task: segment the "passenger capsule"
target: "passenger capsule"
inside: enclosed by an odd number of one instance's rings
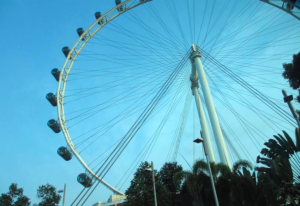
[[[92,185],[92,180],[87,174],[83,173],[82,173],[78,175],[77,180],[77,181],[85,187],[91,187]]]
[[[68,56],[70,52],[70,49],[67,47],[63,47],[62,50],[63,54],[64,52],[65,57],[69,57]],[[70,58],[71,60],[71,57]]]
[[[116,5],[117,6],[123,2],[121,0],[117,0],[115,1]],[[124,11],[123,10],[123,6],[120,6],[116,9],[120,12]]]
[[[77,32],[79,36],[80,38],[84,32],[83,28],[79,28],[78,27]],[[85,39],[85,35],[84,38],[83,36],[81,40],[84,41]]]
[[[96,12],[95,15],[96,19],[98,19],[102,16],[101,13],[102,12]],[[104,18],[99,21],[98,22],[99,25],[103,24],[104,22],[105,24],[105,19]]]
[[[96,19],[99,19],[101,16],[101,12],[96,12],[95,15]]]
[[[51,105],[55,107],[56,105],[57,107],[57,102],[56,95],[52,94],[54,93],[49,93],[46,95],[46,99],[51,103]]]
[[[296,2],[296,0],[289,0],[288,4],[287,2],[287,7],[289,10],[293,10],[294,8],[294,6]]]
[[[57,81],[59,81],[60,73],[60,71],[56,68],[55,68],[51,70],[51,73]]]
[[[57,133],[61,132],[61,128],[59,123],[55,120],[53,119],[52,119],[48,121],[47,125],[56,133]]]
[[[57,151],[58,155],[62,157],[64,160],[68,161],[72,159],[72,154],[67,148],[62,146],[63,147],[60,147]]]

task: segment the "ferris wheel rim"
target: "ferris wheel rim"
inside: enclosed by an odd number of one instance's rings
[[[93,36],[97,33],[107,24],[122,14],[136,7],[149,2],[153,0],[126,0],[126,1],[116,6],[104,14],[99,18],[90,26],[86,29],[73,46],[70,50],[67,56],[60,73],[57,90],[57,96],[56,94],[57,102],[57,107],[58,117],[59,123],[65,139],[69,147],[78,160],[89,173],[95,178],[102,183],[109,189],[115,193],[121,195],[125,196],[126,195],[110,185],[102,179],[95,174],[84,161],[76,150],[68,131],[66,124],[65,116],[64,111],[64,97],[65,89],[68,77],[71,70],[74,62],[81,51]],[[119,8],[124,8],[120,12]],[[112,13],[112,15],[109,19],[109,17]],[[132,4],[128,6],[131,2]]]
[[[289,14],[298,20],[300,20],[300,17],[299,12],[296,12],[292,11],[293,9],[284,8],[284,4],[286,3],[290,3],[290,0],[282,0],[283,4],[281,6],[277,4],[276,5],[273,1],[267,0],[260,0],[260,1],[270,5],[279,9]],[[294,3],[293,6],[299,10],[300,10],[300,7],[298,6]]]

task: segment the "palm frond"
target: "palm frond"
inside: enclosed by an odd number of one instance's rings
[[[236,171],[238,171],[243,167],[247,168],[251,170],[252,170],[252,165],[249,161],[245,160],[240,160],[236,162],[235,162],[233,166],[233,170],[232,170],[234,174],[238,172]]]
[[[197,160],[193,166],[193,173],[196,174],[200,174],[198,173],[203,172],[207,173],[208,171],[208,167],[207,163],[203,160]]]

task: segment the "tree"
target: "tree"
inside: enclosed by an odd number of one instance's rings
[[[0,198],[0,206],[13,206],[13,200],[11,196],[7,194],[2,194]]]
[[[40,206],[56,206],[59,204],[61,197],[58,193],[55,187],[47,183],[46,185],[39,186],[39,188],[37,190],[37,197],[41,199],[43,200],[37,205]]]
[[[193,205],[201,206],[208,205],[213,205],[214,203],[213,195],[211,186],[210,179],[208,172],[208,168],[207,163],[203,160],[197,160],[194,164],[192,170],[193,171],[186,171],[182,172],[183,180],[183,187],[185,184],[193,200]],[[216,174],[218,169],[216,168],[211,170],[215,172],[213,172],[213,176],[214,176],[218,175]],[[213,162],[211,165],[213,167],[217,166]]]
[[[253,202],[253,197],[255,193],[255,189],[252,177],[248,169],[252,169],[251,164],[247,161],[241,160],[234,163],[232,171],[225,165],[221,164],[216,168],[215,164],[212,164],[212,171],[217,170],[218,173],[213,175],[215,180],[216,189],[220,205],[224,206],[235,205],[246,205],[250,203],[248,202]],[[249,194],[249,190],[253,190],[250,192]],[[219,167],[221,169],[216,169]]]
[[[226,165],[220,164],[210,163],[211,168],[218,199],[220,206],[277,206],[276,197],[274,194],[273,189],[270,185],[266,185],[265,182],[257,182],[262,179],[266,180],[265,176],[257,178],[254,171],[251,175],[252,165],[247,161],[242,160],[234,163],[232,171]],[[207,164],[204,160],[197,160],[193,166],[192,171],[183,171],[184,181],[182,186],[186,186],[193,200],[193,204],[187,204],[185,205],[202,206],[209,206],[215,204]]]
[[[300,93],[300,88],[299,90],[300,84],[300,53],[293,55],[293,59],[292,63],[285,63],[284,62],[283,67],[285,71],[283,72],[283,76],[286,80],[287,78],[291,87],[294,89],[298,89],[299,95]],[[297,101],[300,102],[300,95],[297,96]]]
[[[165,163],[161,169],[159,173],[160,181],[163,185],[165,185],[168,190],[171,194],[171,204],[172,206],[179,205],[179,200],[180,186],[181,179],[177,179],[176,176],[176,174],[181,172],[183,171],[182,166],[178,165],[177,162],[173,162],[171,163]],[[176,177],[176,181],[175,179]]]
[[[29,206],[30,204],[30,199],[26,196],[23,195],[23,190],[22,188],[18,188],[16,183],[13,183],[9,188],[9,192],[0,196],[0,206]]]
[[[297,127],[295,130],[296,145],[293,141],[289,135],[284,131],[283,132],[284,136],[279,134],[274,136],[275,139],[269,139],[269,141],[263,144],[268,148],[263,148],[261,152],[262,155],[266,156],[266,159],[259,156],[257,158],[257,163],[260,163],[264,165],[264,167],[257,167],[256,170],[261,172],[265,174],[277,189],[277,195],[280,203],[286,205],[287,201],[291,203],[291,205],[296,205],[294,201],[300,199],[300,188],[299,184],[294,184],[294,178],[299,181],[300,177],[294,177],[293,173],[299,174],[299,172],[297,165],[299,165],[299,159],[297,154],[300,150],[300,135],[299,130]],[[292,167],[290,163],[290,158],[294,156],[298,158],[294,158],[294,169],[298,170],[293,172]]]
[[[128,205],[131,206],[139,206],[141,205],[146,206],[150,206],[154,205],[153,185],[151,172],[147,171],[146,170],[146,169],[151,167],[151,165],[147,162],[143,162],[139,167],[135,173],[134,176],[133,180],[131,182],[130,187],[126,190],[125,194],[127,195]],[[155,177],[156,181],[155,183],[156,188],[157,202],[159,206],[169,206],[171,201],[170,200],[171,195],[170,193],[165,186],[161,183],[159,175],[155,169]]]
[[[182,184],[180,190],[180,194],[179,198],[180,204],[178,205],[183,206],[181,205],[188,206],[192,206],[193,204],[193,197],[192,197],[186,184],[186,182],[182,182],[184,183]]]

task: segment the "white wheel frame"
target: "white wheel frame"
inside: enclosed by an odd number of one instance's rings
[[[297,19],[300,20],[300,7],[299,7],[293,3],[288,0],[275,1],[273,0],[259,0],[265,3],[269,4],[284,11],[288,13]],[[294,7],[294,9],[292,10],[287,7],[287,5],[288,3],[293,5]]]
[[[127,11],[145,3],[152,1],[153,0],[128,0],[118,5],[103,15],[92,24],[79,38],[74,45],[70,51],[62,68],[59,79],[57,91],[57,101],[58,117],[62,131],[67,142],[72,152],[77,158],[87,171],[114,193],[125,196],[126,195],[119,191],[115,188],[111,186],[95,174],[84,161],[76,150],[68,131],[66,124],[64,109],[64,99],[65,89],[68,77],[71,70],[74,62],[79,54],[83,48],[92,37],[101,29],[107,24],[114,19]],[[121,7],[123,7],[122,11],[117,10]],[[81,40],[84,36],[84,41]]]

